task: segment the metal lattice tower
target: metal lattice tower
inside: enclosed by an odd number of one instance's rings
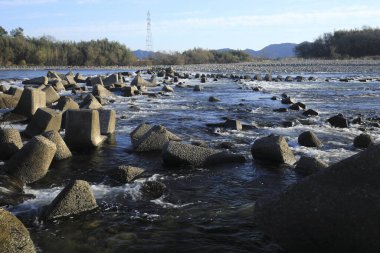
[[[150,51],[153,52],[153,43],[151,27],[151,22],[150,13],[148,10],[147,17],[147,26],[146,43],[146,51]]]

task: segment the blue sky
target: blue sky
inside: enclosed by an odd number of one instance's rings
[[[60,40],[68,40],[75,41],[106,38],[118,41],[126,45],[132,50],[145,49],[146,27],[146,15],[149,10],[151,14],[152,24],[153,46],[155,51],[181,51],[195,47],[210,49],[228,48],[239,49],[251,48],[257,50],[274,43],[311,41],[325,32],[332,32],[338,29],[360,28],[364,26],[380,27],[380,1],[365,0],[361,1],[345,0],[315,0],[311,1],[301,0],[266,0],[262,1],[250,0],[190,0],[186,1],[174,0],[84,0],[0,0],[0,25],[8,31],[16,27],[22,27],[26,35],[36,37],[44,35],[50,35]]]

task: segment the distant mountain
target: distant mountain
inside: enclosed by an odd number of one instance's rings
[[[151,56],[153,53],[152,51],[136,50],[134,51],[132,51],[132,52],[136,58],[140,59],[141,60],[145,59]]]
[[[250,49],[243,50],[247,53],[253,57],[260,57],[272,59],[281,58],[295,57],[295,53],[294,50],[297,45],[298,44],[290,43],[283,43],[279,44],[272,44],[267,46],[262,49],[257,51]]]

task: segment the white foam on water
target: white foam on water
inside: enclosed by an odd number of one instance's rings
[[[171,209],[178,209],[186,207],[192,205],[196,204],[194,203],[176,204],[171,203],[164,200],[165,196],[166,195],[160,196],[162,197],[149,201],[164,208]]]

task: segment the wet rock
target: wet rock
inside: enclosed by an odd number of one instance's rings
[[[149,125],[150,124],[142,123],[132,131],[130,135],[133,146],[136,146],[137,144],[139,139],[151,129],[151,126]]]
[[[26,80],[25,80],[21,83],[24,84],[29,85],[27,84],[35,85],[39,85],[43,84],[47,85],[48,83],[48,78],[44,76],[40,77],[39,77]]]
[[[112,171],[110,176],[115,180],[121,183],[129,183],[133,181],[136,178],[143,173],[144,173],[144,169],[127,165],[120,165],[119,167]]]
[[[272,79],[272,75],[268,74],[266,74],[264,78],[265,81],[272,81],[273,77]]]
[[[360,117],[358,117],[352,120],[352,124],[362,124],[363,122],[362,118]]]
[[[210,123],[206,124],[208,128],[209,127],[223,127],[223,128],[235,130],[240,131],[243,129],[241,122],[238,120],[227,119],[225,122],[219,123]]]
[[[102,108],[102,106],[99,102],[92,94],[88,94],[79,106],[80,106],[81,109],[89,109],[96,110]]]
[[[198,146],[201,147],[208,148],[209,146],[207,142],[206,141],[198,140],[194,140],[196,141],[192,141],[191,144],[192,145]]]
[[[305,104],[301,102],[297,102],[296,105],[298,105],[301,109],[305,110],[306,109],[306,105]]]
[[[306,132],[301,133],[298,138],[298,141],[299,145],[307,147],[322,147],[323,145],[321,141],[319,139],[314,133],[310,131],[306,131]]]
[[[118,83],[119,83],[119,77],[117,73],[113,74],[112,74],[107,77],[103,80],[103,84],[107,86],[108,85],[112,85]]]
[[[305,77],[301,76],[296,76],[295,79],[298,83],[299,82],[305,81]]]
[[[379,216],[380,204],[380,187],[377,179],[380,178],[380,145],[374,145],[359,153],[330,166],[324,170],[293,185],[284,192],[275,198],[256,202],[254,213],[255,224],[266,234],[274,239],[288,252],[380,252],[380,246],[378,241],[380,222]]]
[[[92,94],[96,97],[97,96],[101,98],[105,98],[114,97],[114,95],[111,91],[107,90],[104,86],[97,84],[98,85],[94,85],[93,88]]]
[[[308,81],[316,81],[316,78],[312,76],[311,75],[308,79]]]
[[[294,102],[290,97],[286,97],[282,99],[281,102],[283,104],[293,104]]]
[[[373,138],[368,134],[360,134],[359,136],[355,137],[353,144],[355,148],[367,148],[372,145],[374,144]]]
[[[219,98],[214,96],[210,96],[208,100],[210,102],[220,102],[220,99]]]
[[[102,78],[99,76],[95,77],[93,77],[88,80],[87,85],[91,86],[100,85],[104,86]]]
[[[302,113],[303,115],[308,117],[311,116],[318,116],[319,114],[318,112],[312,109],[309,109],[307,110]]]
[[[76,180],[70,182],[57,196],[50,204],[45,210],[41,218],[44,220],[51,220],[59,218],[78,214],[96,209],[98,206],[95,199],[90,186],[88,182],[81,180]]]
[[[193,91],[198,92],[202,91],[204,89],[199,85],[195,85],[193,89]]]
[[[342,114],[338,114],[338,115],[332,117],[328,119],[328,122],[334,127],[343,128],[347,128],[349,125],[348,121]]]
[[[37,136],[32,139],[25,145],[16,153],[5,164],[5,170],[9,176],[10,175],[19,179],[24,183],[31,183],[43,178],[46,174],[52,161],[56,151],[56,145],[52,142],[46,138],[42,136]]]
[[[64,140],[70,148],[79,149],[87,149],[96,147],[100,145],[106,138],[106,136],[101,135],[100,129],[99,112],[96,110],[66,110],[66,128]]]
[[[71,152],[64,141],[60,134],[56,130],[52,130],[44,133],[41,135],[48,139],[56,145],[56,151],[53,159],[58,161],[61,160],[63,160],[72,157],[72,153]]]
[[[218,144],[218,147],[224,149],[233,149],[235,146],[235,144],[231,142],[222,142]]]
[[[290,106],[289,107],[290,110],[294,110],[298,111],[302,109],[298,104],[293,104]]]
[[[280,136],[273,135],[269,135],[269,136],[258,139],[255,141],[251,148],[251,153],[254,159],[265,160],[271,161],[277,163],[282,163],[291,165],[295,163],[296,161],[295,157],[293,153],[289,147],[284,137]]]
[[[18,103],[16,107],[13,111],[14,113],[19,114],[25,116],[29,118],[36,112],[38,108],[41,108],[46,107],[46,96],[44,92],[38,89],[24,88],[23,92]]]
[[[207,82],[207,78],[204,76],[202,77],[201,78],[201,83],[206,83]]]
[[[22,222],[9,212],[1,208],[0,209],[0,252],[9,253],[35,253],[36,251],[30,236],[29,232]]]
[[[273,109],[273,112],[277,112],[281,113],[288,112],[288,109],[286,108],[276,108],[278,109]]]
[[[294,170],[298,173],[302,175],[307,176],[318,172],[328,167],[328,165],[322,161],[316,158],[312,157],[310,157],[302,156],[299,161],[298,161]]]
[[[156,125],[149,129],[144,135],[140,137],[134,146],[135,151],[141,152],[154,151],[161,151],[166,142],[170,141],[181,141],[181,138],[180,138],[169,131],[164,127],[160,125]]]
[[[165,144],[163,148],[162,154],[162,158],[165,164],[171,166],[186,165],[190,165],[196,167],[200,167],[226,163],[240,163],[245,162],[245,157],[241,155],[226,152],[197,146],[170,141]]]
[[[102,135],[108,135],[114,133],[116,124],[116,114],[115,110],[109,109],[111,110],[100,109],[102,110],[98,110],[99,114],[100,126],[100,131]]]
[[[161,90],[164,92],[174,92],[174,89],[171,87],[167,85],[164,85],[163,89]]]
[[[74,77],[75,82],[78,83],[86,83],[86,78],[84,77],[79,73],[77,73]]]
[[[273,96],[272,95],[271,100],[278,100],[278,97],[277,96]]]
[[[124,89],[124,96],[129,97],[133,96],[138,95],[138,93],[139,91],[137,87],[132,85],[133,86],[126,86]]]
[[[0,129],[0,159],[3,160],[7,160],[21,149],[23,145],[21,137],[19,131],[16,129],[11,128],[9,129]]]
[[[33,116],[30,122],[27,126],[24,132],[27,136],[31,137],[48,131],[53,130],[59,131],[61,126],[62,117],[62,113],[49,108],[39,108]]]
[[[156,199],[162,196],[167,190],[167,189],[166,185],[160,182],[154,181],[145,181],[142,186],[141,189],[141,191],[144,196],[149,198]]]

